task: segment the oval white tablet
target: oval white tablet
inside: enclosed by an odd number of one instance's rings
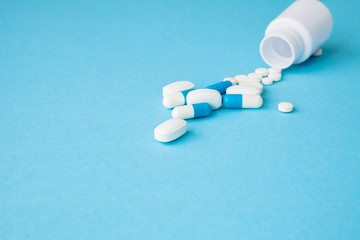
[[[195,86],[195,84],[189,81],[176,81],[178,82],[174,82],[163,87],[163,97],[165,97],[173,94],[177,92],[180,92],[186,90],[193,89]]]
[[[239,84],[239,86],[245,86],[243,85],[250,86],[254,86],[260,89],[260,95],[263,91],[263,85],[260,83],[256,81],[251,81],[251,80],[249,81],[244,81]]]
[[[261,93],[261,88],[258,87],[253,85],[248,85],[244,84],[242,85],[238,85],[227,88],[226,93],[227,94],[255,94],[260,95]]]
[[[186,125],[186,121],[185,121],[181,119],[170,119],[166,121],[157,126],[154,130],[154,137],[157,141],[162,142],[169,142],[174,140],[182,136],[186,131],[187,130]]]
[[[286,112],[286,113],[294,111],[293,110],[293,104],[292,104],[288,102],[282,102],[278,104],[278,110],[281,112]]]
[[[221,105],[222,101],[221,95],[218,91],[211,89],[196,89],[198,90],[194,90],[188,93],[187,96],[186,100],[187,104],[193,104],[205,102],[209,104],[210,104],[211,108],[214,110],[218,109]]]

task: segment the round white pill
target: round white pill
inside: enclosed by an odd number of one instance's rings
[[[231,77],[227,77],[222,80],[224,81],[229,81],[234,85],[238,84],[237,83],[237,80],[234,78]]]
[[[257,68],[255,71],[255,73],[257,73],[264,77],[265,75],[266,77],[269,73],[269,72],[267,68]]]
[[[282,74],[280,73],[270,73],[268,76],[268,78],[270,78],[274,81],[280,81],[282,76]]]
[[[262,78],[262,84],[266,85],[270,85],[273,84],[273,79],[269,77],[266,77]]]
[[[278,104],[278,110],[281,112],[286,112],[284,113],[292,112],[293,110],[293,104],[292,104],[288,102],[282,102]]]
[[[163,87],[163,97],[165,97],[173,94],[177,92],[180,92],[186,90],[192,89],[195,87],[194,83],[193,83],[189,81],[176,81],[178,82],[174,82]]]
[[[317,49],[313,55],[314,56],[321,56],[323,52],[322,48],[319,48],[318,51]]]
[[[260,82],[262,78],[262,75],[261,75],[257,73],[249,73],[248,76],[250,79],[251,80],[255,80]]]
[[[268,69],[269,74],[274,73],[280,73],[283,71],[279,68],[276,68],[272,67]]]
[[[250,78],[246,75],[237,75],[234,77],[237,82],[238,85],[239,83],[247,80]]]
[[[157,126],[154,130],[154,137],[157,141],[162,142],[169,142],[174,140],[182,136],[187,130],[186,123],[187,122],[182,119],[174,118],[176,119],[170,119],[164,122]]]

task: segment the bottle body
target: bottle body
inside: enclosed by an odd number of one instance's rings
[[[333,21],[331,13],[324,4],[317,0],[297,0],[269,24],[265,32],[265,36],[260,45],[260,52],[263,59],[270,66],[283,69],[295,64],[301,63],[308,59],[329,37],[333,28]]]

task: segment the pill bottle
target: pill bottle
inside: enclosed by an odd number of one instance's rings
[[[329,37],[333,28],[333,19],[331,14],[327,7],[324,4],[317,0],[298,0],[293,3],[268,25],[263,39],[260,45],[260,53],[264,61],[269,65],[273,67],[284,69],[289,67],[293,64],[298,64],[303,62],[309,58]]]

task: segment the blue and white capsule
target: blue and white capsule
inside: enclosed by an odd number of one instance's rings
[[[223,97],[223,107],[228,108],[236,109],[243,108],[259,108],[263,105],[263,101],[262,97],[256,94],[225,94]]]
[[[193,90],[194,89],[189,89],[191,90],[187,90],[175,93],[170,95],[163,98],[163,106],[170,109],[178,106],[185,105],[186,103],[186,97],[189,92]]]
[[[173,118],[186,119],[198,118],[205,117],[209,116],[212,112],[212,108],[211,108],[210,104],[206,103],[199,103],[195,104],[187,105],[175,107],[172,111],[172,114]]]
[[[227,88],[236,84],[236,80],[232,78],[225,78],[223,81],[216,83],[212,85],[206,87],[206,89],[210,89],[217,90],[220,94],[224,94],[225,93]]]

